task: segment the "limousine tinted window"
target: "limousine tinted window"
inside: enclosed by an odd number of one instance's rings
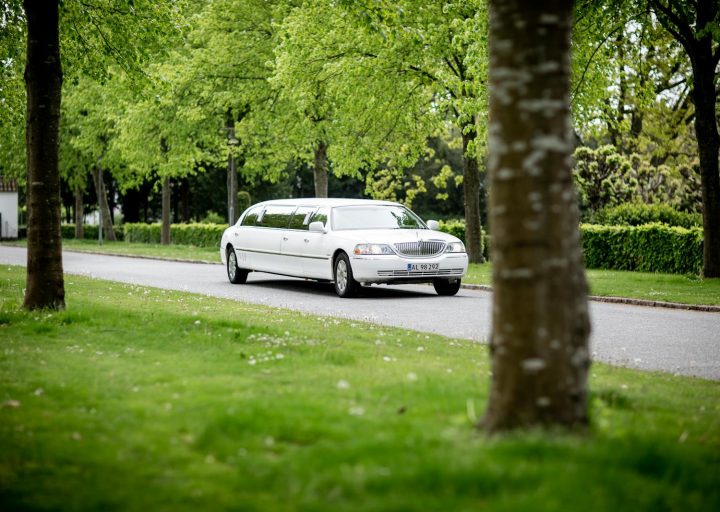
[[[291,215],[296,207],[292,206],[289,206],[267,205],[265,211],[262,217],[256,225],[264,227],[275,228],[286,228],[288,224]]]
[[[258,217],[262,210],[262,207],[256,207],[251,210],[248,213],[243,219],[241,223],[242,226],[252,226],[256,225]]]
[[[327,222],[329,214],[328,209],[326,208],[321,208],[317,210],[317,211],[312,217],[309,222],[315,222],[317,221],[322,222],[327,228]]]
[[[310,206],[308,207],[298,207],[294,214],[292,216],[289,223],[288,228],[291,229],[307,230],[308,228],[310,217],[312,213],[316,208],[315,206]]]

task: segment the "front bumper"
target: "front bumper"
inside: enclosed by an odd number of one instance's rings
[[[360,256],[356,255],[351,256],[351,263],[354,279],[361,283],[381,283],[430,282],[439,279],[460,279],[466,275],[468,264],[468,258],[466,253],[450,253],[430,258],[409,258],[392,255],[373,256],[365,255]]]

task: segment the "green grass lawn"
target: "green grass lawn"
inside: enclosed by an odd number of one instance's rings
[[[67,310],[59,313],[21,311],[24,269],[1,266],[0,279],[0,510],[15,510],[391,510],[646,510],[719,511],[720,505],[720,383],[595,365],[591,368],[591,429],[587,436],[531,433],[488,439],[474,428],[486,404],[490,370],[486,346],[464,341],[194,295],[70,276],[66,276]]]
[[[713,305],[720,305],[720,279],[703,279],[696,276],[589,269],[587,273],[591,295],[623,297],[688,304]],[[119,242],[106,242],[100,247],[95,240],[63,240],[63,246],[66,250],[100,252],[112,254],[122,254],[193,261],[201,261],[215,263],[220,261],[218,249],[180,245],[167,245]],[[492,264],[475,265],[471,263],[466,278],[462,281],[467,284],[475,284],[492,285]]]

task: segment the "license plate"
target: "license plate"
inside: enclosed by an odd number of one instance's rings
[[[407,263],[407,272],[421,272],[434,271],[439,269],[439,263],[425,264],[411,264]]]

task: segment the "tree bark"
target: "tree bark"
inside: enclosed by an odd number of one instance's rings
[[[476,157],[468,154],[468,146],[475,141],[477,134],[474,124],[468,124],[462,125],[463,159],[463,182],[466,232],[465,236],[466,248],[470,263],[484,263],[485,259],[483,255],[481,218],[480,213],[480,179],[478,161]]]
[[[162,178],[162,212],[161,235],[161,245],[169,245],[171,242],[171,191],[170,178],[166,176]]]
[[[74,190],[74,217],[75,233],[74,232],[75,239],[84,240],[84,194],[81,187],[77,186]]]
[[[99,207],[101,211],[102,227],[104,234],[104,238],[109,241],[116,241],[117,239],[114,231],[112,219],[102,170],[101,170],[95,165],[92,170],[92,175],[97,197],[98,197]]]
[[[234,155],[231,153],[228,158],[227,183],[227,192],[228,214],[229,225],[234,225],[238,218],[241,212],[238,211],[238,177]]]
[[[62,258],[60,196],[60,177],[58,163],[58,150],[62,79],[62,71],[60,58],[58,1],[24,0],[24,8],[27,20],[27,50],[25,72],[27,103],[26,123],[28,236],[27,245],[27,276],[24,308],[31,310],[44,308],[61,309],[65,307],[65,298]]]
[[[704,260],[703,273],[704,277],[720,277],[720,169],[719,165],[720,149],[720,137],[718,133],[716,115],[715,64],[713,59],[711,35],[707,35],[697,43],[695,56],[691,58],[694,80],[692,95],[695,106],[695,130],[699,153],[703,215],[703,234],[704,238],[703,253]]]
[[[320,141],[314,151],[314,177],[315,197],[322,198],[328,197],[328,171],[327,146],[325,142]]]
[[[569,60],[572,1],[492,0],[490,12],[490,124],[489,128],[490,220],[493,230],[493,323],[490,343],[493,371],[489,401],[482,425],[489,432],[538,426],[584,427],[587,423],[587,375],[590,362],[588,344],[590,328],[587,300],[587,288],[580,249],[577,205],[571,170],[573,143],[569,104]]]

